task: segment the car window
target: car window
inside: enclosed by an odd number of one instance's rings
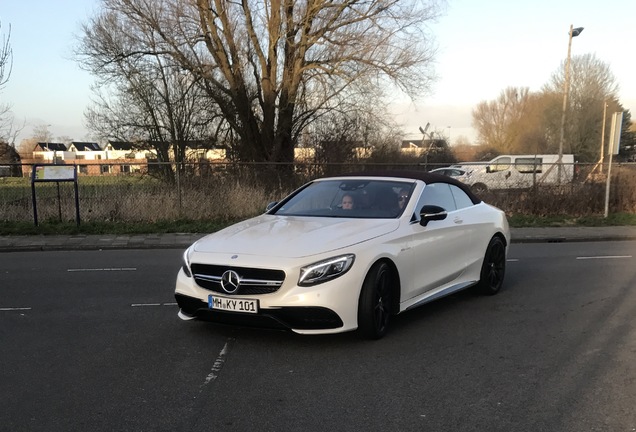
[[[542,173],[542,158],[516,158],[515,163],[515,168],[521,173]]]
[[[489,165],[489,171],[492,173],[500,171],[508,170],[510,167],[512,161],[510,157],[500,157],[496,159],[495,159],[492,164]]]
[[[450,189],[454,199],[455,203],[457,209],[461,209],[469,207],[474,205],[470,197],[462,190],[458,187],[454,185],[450,185]]]
[[[424,205],[436,205],[442,207],[448,212],[456,210],[455,200],[451,191],[449,183],[433,183],[426,185],[418,201],[412,220],[420,220],[420,214],[421,210]]]
[[[270,214],[293,216],[309,216],[355,218],[396,218],[401,215],[409,200],[414,186],[414,182],[404,181],[360,179],[352,178],[340,180],[316,181],[297,191],[272,210]]]

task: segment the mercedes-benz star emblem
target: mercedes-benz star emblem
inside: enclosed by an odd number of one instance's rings
[[[226,270],[223,274],[221,278],[221,285],[224,291],[231,294],[236,292],[238,290],[240,283],[240,277],[235,271],[231,270]]]

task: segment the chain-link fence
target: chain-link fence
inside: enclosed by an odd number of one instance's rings
[[[306,163],[284,164],[246,163],[200,163],[182,164],[178,168],[171,164],[138,164],[133,167],[125,164],[112,165],[96,174],[78,173],[79,209],[81,222],[150,222],[184,220],[206,220],[246,218],[262,212],[269,202],[279,200],[287,194],[313,178],[356,171],[387,170],[426,170],[422,164],[316,164]],[[509,214],[578,216],[603,214],[608,166],[572,164],[561,166],[561,179],[549,173],[517,167],[507,171],[479,164],[444,167],[455,169],[458,173],[447,173],[470,185],[484,201],[501,208]],[[0,176],[0,221],[28,221],[34,219],[33,200],[37,202],[38,221],[52,220],[75,221],[75,201],[73,182],[60,182],[32,183],[30,176],[32,165],[16,165],[11,168],[12,176]],[[632,212],[636,210],[636,164],[614,164],[612,168],[609,208],[611,212]],[[443,167],[427,164],[426,171]]]

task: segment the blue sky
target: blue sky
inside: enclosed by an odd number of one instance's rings
[[[496,99],[504,88],[511,86],[528,87],[532,91],[538,91],[560,67],[567,55],[570,24],[585,30],[572,40],[572,56],[593,53],[610,67],[620,88],[619,100],[636,117],[636,61],[633,56],[636,34],[632,29],[636,11],[636,0],[540,0],[526,1],[502,0],[450,0],[445,14],[432,28],[438,43],[437,70],[440,77],[431,95],[415,106],[403,106],[397,109],[401,121],[407,125],[407,131],[411,132],[418,122],[423,126],[428,122],[438,130],[451,135],[451,140],[461,134],[473,139],[471,109],[481,101]]]
[[[94,6],[97,2],[83,0],[0,0],[0,20],[2,24],[2,33],[6,35],[11,25],[10,41],[13,51],[13,70],[9,81],[0,95],[0,102],[11,104],[17,123],[27,122],[21,138],[30,136],[35,125],[51,125],[50,130],[54,136],[68,136],[81,141],[87,133],[83,125],[83,111],[89,103],[91,76],[80,69],[72,59],[74,40],[74,34],[79,33],[80,24],[91,14]]]
[[[607,0],[603,2],[587,0],[538,0],[523,2],[508,0],[449,0],[443,16],[429,27],[437,42],[436,71],[439,77],[430,94],[424,97],[416,104],[405,102],[393,105],[396,117],[410,137],[418,137],[418,126],[431,122],[431,129],[450,135],[453,142],[460,134],[474,140],[474,132],[471,127],[471,110],[479,101],[495,99],[507,86],[524,86],[533,91],[539,90],[559,67],[567,55],[569,25],[586,28],[581,35],[573,39],[572,55],[592,53],[610,66],[620,88],[619,95],[624,107],[633,112],[636,107],[636,73],[634,55],[636,36],[631,30],[636,13],[636,0]],[[11,43],[14,53],[13,71],[10,80],[0,95],[0,102],[11,104],[17,121],[27,123],[20,138],[30,137],[34,126],[47,124],[55,137],[68,136],[76,140],[89,139],[88,132],[83,125],[83,112],[90,102],[92,76],[80,69],[72,59],[73,49],[80,26],[98,7],[99,0],[0,0],[1,31],[5,36],[11,25]]]

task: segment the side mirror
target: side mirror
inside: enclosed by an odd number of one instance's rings
[[[276,202],[271,202],[267,204],[265,211],[266,213],[268,212],[278,204],[277,200]]]
[[[491,169],[490,166],[486,166],[486,173],[491,173]]]
[[[426,226],[431,221],[443,220],[447,217],[447,213],[445,209],[441,207],[433,205],[426,205],[421,208],[420,214],[420,226]]]

